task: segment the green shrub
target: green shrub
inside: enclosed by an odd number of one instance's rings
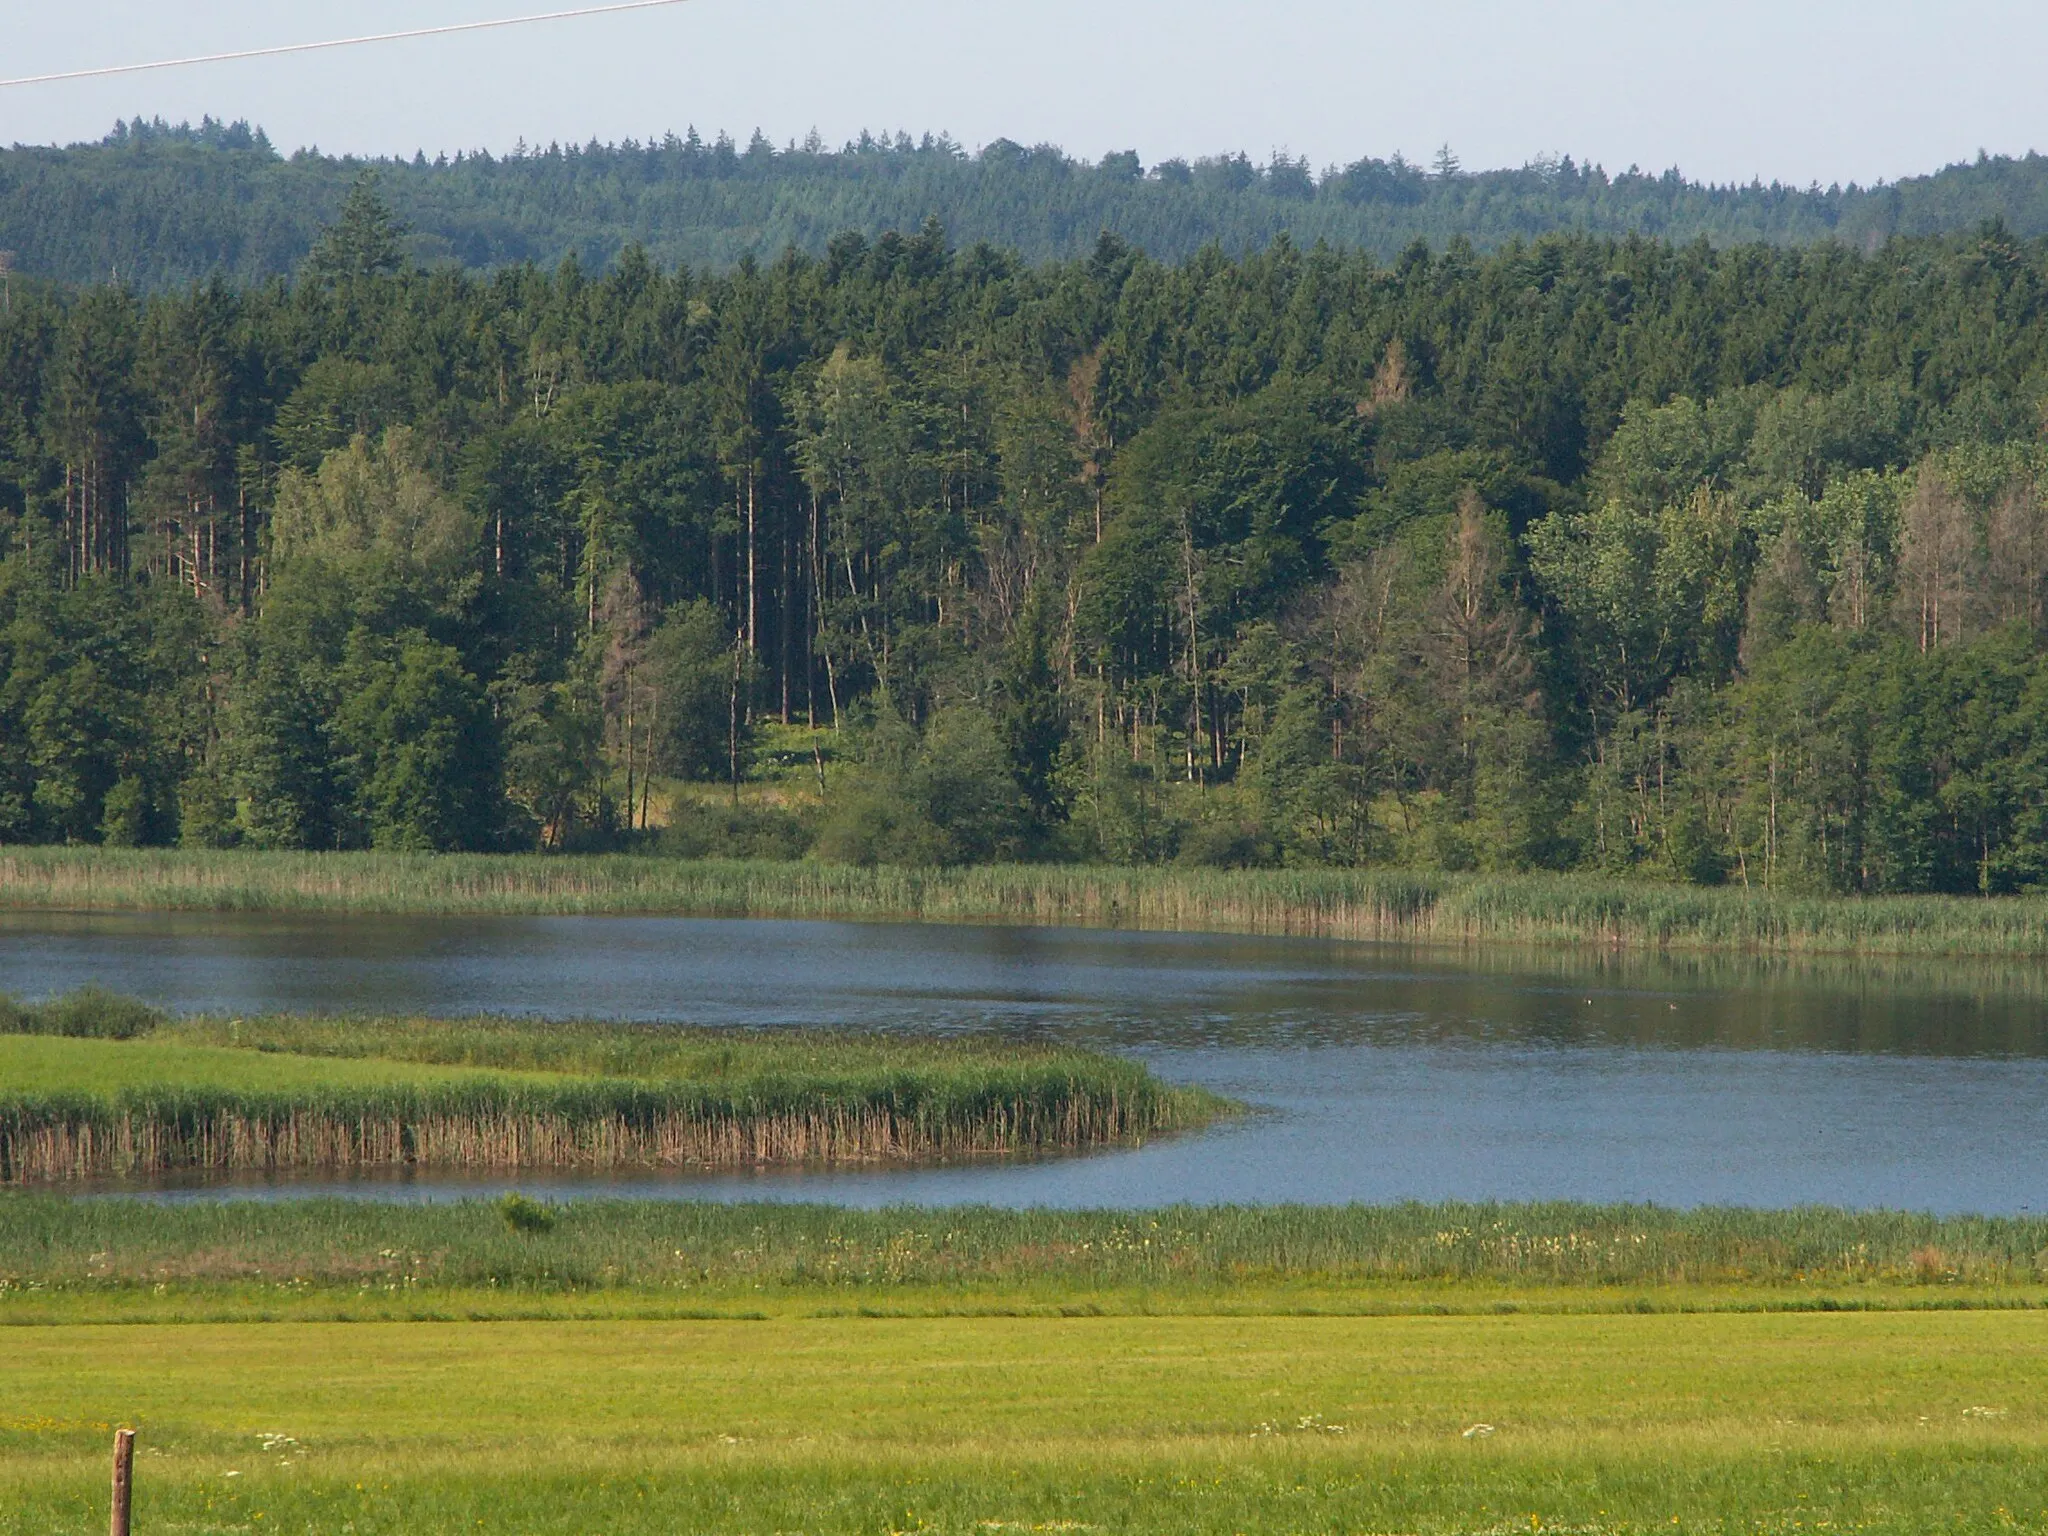
[[[1278,841],[1263,823],[1248,818],[1197,821],[1183,836],[1177,858],[1181,864],[1222,869],[1257,869],[1278,867],[1282,860]]]
[[[498,1212],[508,1228],[515,1233],[536,1234],[552,1231],[556,1223],[556,1215],[551,1208],[516,1191],[505,1194],[497,1203]]]
[[[781,862],[801,859],[811,847],[816,832],[809,817],[784,807],[677,801],[656,846],[661,854],[686,859],[750,859]]]
[[[151,1033],[166,1021],[163,1013],[136,999],[116,994],[95,986],[88,986],[41,1003],[22,1004],[0,995],[0,1033],[58,1035],[82,1038],[130,1040]]]
[[[866,734],[860,765],[829,809],[814,852],[826,861],[862,867],[892,865],[915,868],[953,867],[1016,858],[1025,851],[1032,834],[1030,810],[994,720],[976,706],[956,705],[936,712],[921,735],[903,720],[884,715]]]

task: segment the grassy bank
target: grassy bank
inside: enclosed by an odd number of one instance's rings
[[[355,1018],[164,1019],[117,1000],[73,999],[38,1008],[0,1010],[0,1035],[0,1183],[153,1175],[184,1169],[342,1171],[404,1166],[478,1169],[744,1166],[1030,1154],[1118,1144],[1204,1121],[1224,1106],[1204,1093],[1168,1088],[1139,1065],[1093,1052],[968,1039],[918,1040],[812,1031],[692,1031],[655,1026]]]
[[[11,1330],[0,1427],[0,1534],[74,1536],[105,1529],[107,1426],[139,1424],[137,1529],[200,1532],[351,1532],[361,1536],[743,1533],[1239,1532],[1814,1532],[2038,1531],[2048,1527],[2048,1431],[2036,1318],[2010,1312],[1817,1316],[870,1318],[49,1327]]]
[[[2048,898],[1809,898],[1565,876],[1424,875],[1391,871],[1114,869],[1037,866],[926,871],[646,858],[136,851],[29,848],[0,852],[0,906],[26,909],[304,911],[465,915],[643,913],[1057,924],[1447,943],[1484,941],[1899,955],[2048,956]]]
[[[139,1425],[137,1529],[399,1536],[881,1532],[1416,1533],[1884,1533],[2048,1531],[2048,1370],[2040,1340],[2048,1220],[1562,1206],[1199,1209],[1065,1213],[582,1202],[539,1210],[481,1202],[428,1207],[338,1201],[174,1205],[0,1193],[0,1316],[8,1360],[0,1409],[0,1536],[78,1536],[104,1528],[108,1430]]]
[[[0,1198],[0,1321],[133,1317],[173,1320],[258,1315],[665,1315],[708,1308],[783,1311],[1133,1310],[1256,1311],[1488,1310],[1502,1304],[1591,1311],[1669,1308],[2035,1306],[2048,1299],[2048,1218],[1944,1218],[1900,1213],[1543,1205],[1175,1208],[1148,1212],[933,1210],[592,1200],[506,1209],[487,1200],[425,1206],[337,1199],[170,1204],[15,1193]]]

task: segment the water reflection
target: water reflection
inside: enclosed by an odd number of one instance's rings
[[[447,1015],[476,1012],[759,1025],[828,1023],[917,1031],[979,1029],[1079,1036],[1130,1049],[1418,1041],[2012,1057],[2048,1055],[2048,969],[2036,964],[1643,954],[1503,949],[1423,950],[1332,941],[968,926],[602,917],[441,919],[191,914],[0,914],[0,989],[32,997],[93,982],[187,1011],[408,1011]]]

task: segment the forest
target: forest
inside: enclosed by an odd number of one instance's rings
[[[1874,186],[1710,185],[1678,171],[1617,170],[1550,155],[1516,168],[1466,170],[1447,145],[1415,163],[1398,153],[1319,168],[1281,151],[1257,161],[1241,151],[1146,164],[1130,149],[1085,161],[1052,146],[998,140],[971,154],[945,136],[866,133],[834,150],[812,135],[799,144],[688,133],[614,144],[558,145],[368,161],[302,148],[284,155],[248,123],[168,124],[134,119],[93,144],[0,148],[0,243],[23,273],[68,283],[125,282],[148,291],[181,286],[219,271],[244,284],[295,272],[365,170],[407,228],[403,253],[423,265],[481,269],[529,261],[551,269],[568,256],[597,271],[636,245],[660,265],[727,268],[748,254],[767,264],[791,247],[821,258],[836,235],[914,229],[934,215],[962,247],[985,242],[1035,263],[1084,257],[1104,229],[1164,261],[1183,261],[1212,243],[1234,257],[1262,251],[1283,231],[1304,247],[1320,240],[1391,263],[1418,237],[1438,249],[1460,234],[1481,251],[1559,231],[1718,244],[1835,242],[1870,251],[1892,236],[1942,234],[1997,217],[2022,238],[2048,234],[2048,158],[1980,155],[1974,162]]]
[[[289,849],[621,849],[910,865],[1021,861],[1593,870],[1796,892],[2010,892],[2048,882],[2048,246],[1999,225],[1856,247],[1562,235],[1375,254],[1292,240],[1165,261],[1105,233],[1077,258],[1039,261],[925,225],[712,268],[664,264],[633,246],[609,264],[422,265],[378,179],[362,178],[289,278],[71,287],[15,274],[0,334],[0,841]]]

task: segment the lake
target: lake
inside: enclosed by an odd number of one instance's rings
[[[93,982],[182,1011],[347,1010],[576,1016],[746,1026],[823,1024],[895,1031],[987,1031],[1079,1042],[1141,1058],[1166,1078],[1204,1085],[1254,1107],[1243,1120],[1143,1147],[1040,1162],[826,1172],[463,1180],[449,1176],[245,1186],[280,1193],[341,1188],[396,1198],[429,1198],[501,1188],[702,1198],[1089,1206],[1227,1202],[1559,1199],[1779,1206],[1813,1203],[2006,1213],[2048,1208],[2048,979],[2041,966],[1751,960],[1522,951],[1428,951],[1323,941],[1022,928],[658,918],[464,918],[0,913],[0,990],[33,997]]]

